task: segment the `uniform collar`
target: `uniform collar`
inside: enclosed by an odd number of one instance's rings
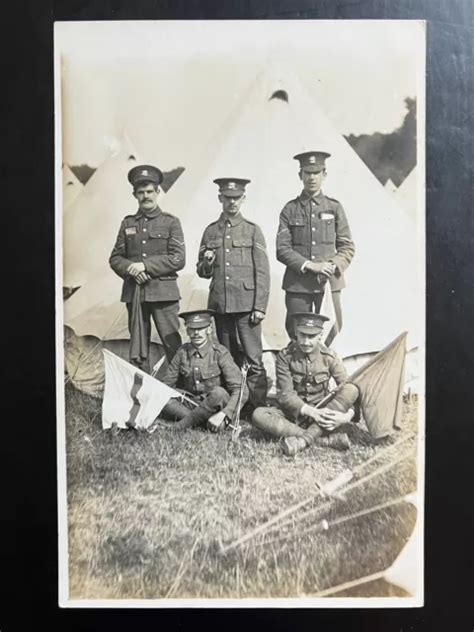
[[[197,355],[204,358],[208,355],[212,347],[212,344],[209,340],[203,347],[199,348],[193,347],[195,346],[190,343],[189,352],[189,357],[193,357],[193,356]]]
[[[313,196],[308,195],[306,191],[304,189],[302,192],[299,197],[300,200],[303,205],[306,205],[311,200],[318,205],[322,202],[324,196],[321,189],[317,195]]]
[[[221,214],[218,221],[222,226],[229,222],[232,227],[233,227],[241,223],[244,219],[241,213],[239,211],[235,216],[230,218],[226,218],[222,212]]]
[[[162,212],[158,204],[157,206],[153,211],[149,213],[144,213],[140,208],[137,212],[136,215],[137,219],[142,219],[140,218],[145,217],[148,219],[153,219],[160,215]]]

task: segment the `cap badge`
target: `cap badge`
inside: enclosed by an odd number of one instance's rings
[[[201,319],[202,318],[198,315],[196,315],[193,317],[193,321],[200,321]]]
[[[231,189],[235,189],[236,187],[236,183],[234,182],[229,182],[228,184],[228,188]]]
[[[142,174],[143,176],[147,176],[149,175],[148,170],[142,170]]]
[[[311,163],[315,163],[316,161],[316,157],[314,156],[310,156],[308,160],[310,164]]]

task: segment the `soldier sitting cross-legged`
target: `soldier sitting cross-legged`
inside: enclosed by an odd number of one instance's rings
[[[206,424],[213,431],[223,428],[232,417],[237,406],[245,404],[248,397],[248,390],[245,384],[241,395],[241,373],[227,349],[212,339],[212,310],[181,312],[190,341],[182,345],[178,350],[161,381],[170,387],[183,390],[187,398],[197,403],[195,407],[189,402],[172,399],[168,402],[163,410],[163,417],[179,420],[168,426],[172,429],[179,430]]]
[[[358,387],[348,382],[348,375],[342,363],[334,351],[323,345],[320,341],[324,321],[328,320],[325,316],[312,313],[294,313],[296,339],[278,354],[276,362],[276,373],[279,408],[271,407],[260,407],[255,410],[252,417],[252,424],[268,434],[283,438],[283,452],[288,455],[294,455],[314,442],[318,444],[342,450],[348,449],[350,445],[347,434],[341,432],[342,426],[350,421],[358,421],[359,417],[357,402],[359,395]],[[331,376],[339,387],[335,395],[324,408],[316,407],[329,392],[329,381]]]

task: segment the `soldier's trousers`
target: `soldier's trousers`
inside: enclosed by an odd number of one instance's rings
[[[213,388],[209,393],[202,395],[194,395],[189,393],[185,393],[187,397],[199,404],[195,408],[191,403],[184,400],[182,402],[177,399],[171,399],[164,408],[161,414],[163,417],[174,420],[180,420],[185,418],[189,418],[188,427],[204,424],[211,416],[225,407],[229,401],[230,397],[226,390],[222,387],[217,387]]]
[[[314,440],[327,433],[316,423],[307,417],[303,417],[303,426],[297,424],[287,418],[280,409],[273,407],[260,407],[255,410],[252,416],[252,424],[261,430],[273,436],[280,437],[299,436],[303,437],[309,446]],[[346,412],[353,407],[359,396],[359,390],[354,384],[346,383],[330,402],[327,404],[326,408],[342,412]]]
[[[163,345],[168,362],[172,362],[171,361],[182,342],[179,332],[179,301],[159,301],[155,302],[145,302],[141,303],[143,319],[145,327],[145,331],[149,347],[151,336],[151,317],[153,320]],[[132,309],[131,303],[127,303],[129,331],[132,335],[131,316]],[[149,361],[139,366],[143,371],[150,372]]]
[[[267,386],[267,377],[262,358],[263,349],[261,337],[262,327],[260,323],[256,325],[250,323],[250,313],[219,314],[215,314],[216,331],[219,342],[229,350],[235,362],[241,367],[245,359],[249,366],[247,377],[247,383],[249,390],[249,401],[255,407],[264,405],[266,400]],[[239,339],[243,353],[243,359],[239,346]]]
[[[285,323],[285,327],[288,334],[291,339],[295,339],[294,320],[291,315],[298,312],[312,312],[319,313],[324,295],[324,292],[312,293],[306,293],[286,292],[285,297],[285,301],[287,312]],[[341,295],[341,290],[332,292],[334,307],[338,330],[341,331],[343,322],[342,316]],[[334,338],[334,335],[325,342],[328,347]]]

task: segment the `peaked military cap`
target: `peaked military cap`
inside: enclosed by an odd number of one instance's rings
[[[329,153],[320,151],[308,151],[296,155],[292,158],[300,162],[300,168],[313,173],[322,171],[325,167],[325,160],[331,156]]]
[[[242,196],[245,192],[245,187],[251,181],[247,179],[237,178],[218,178],[212,181],[219,186],[219,193],[227,197],[238,197]]]
[[[180,313],[179,316],[184,319],[184,323],[187,328],[198,329],[207,327],[211,325],[214,312],[213,310],[194,310]]]
[[[163,175],[161,171],[156,167],[152,165],[139,165],[132,168],[128,173],[128,179],[131,184],[135,186],[141,182],[151,182],[158,185],[163,181]]]
[[[329,320],[329,318],[321,314],[302,312],[293,313],[292,315],[295,320],[295,327],[297,331],[308,334],[316,334],[322,331],[324,323]]]

